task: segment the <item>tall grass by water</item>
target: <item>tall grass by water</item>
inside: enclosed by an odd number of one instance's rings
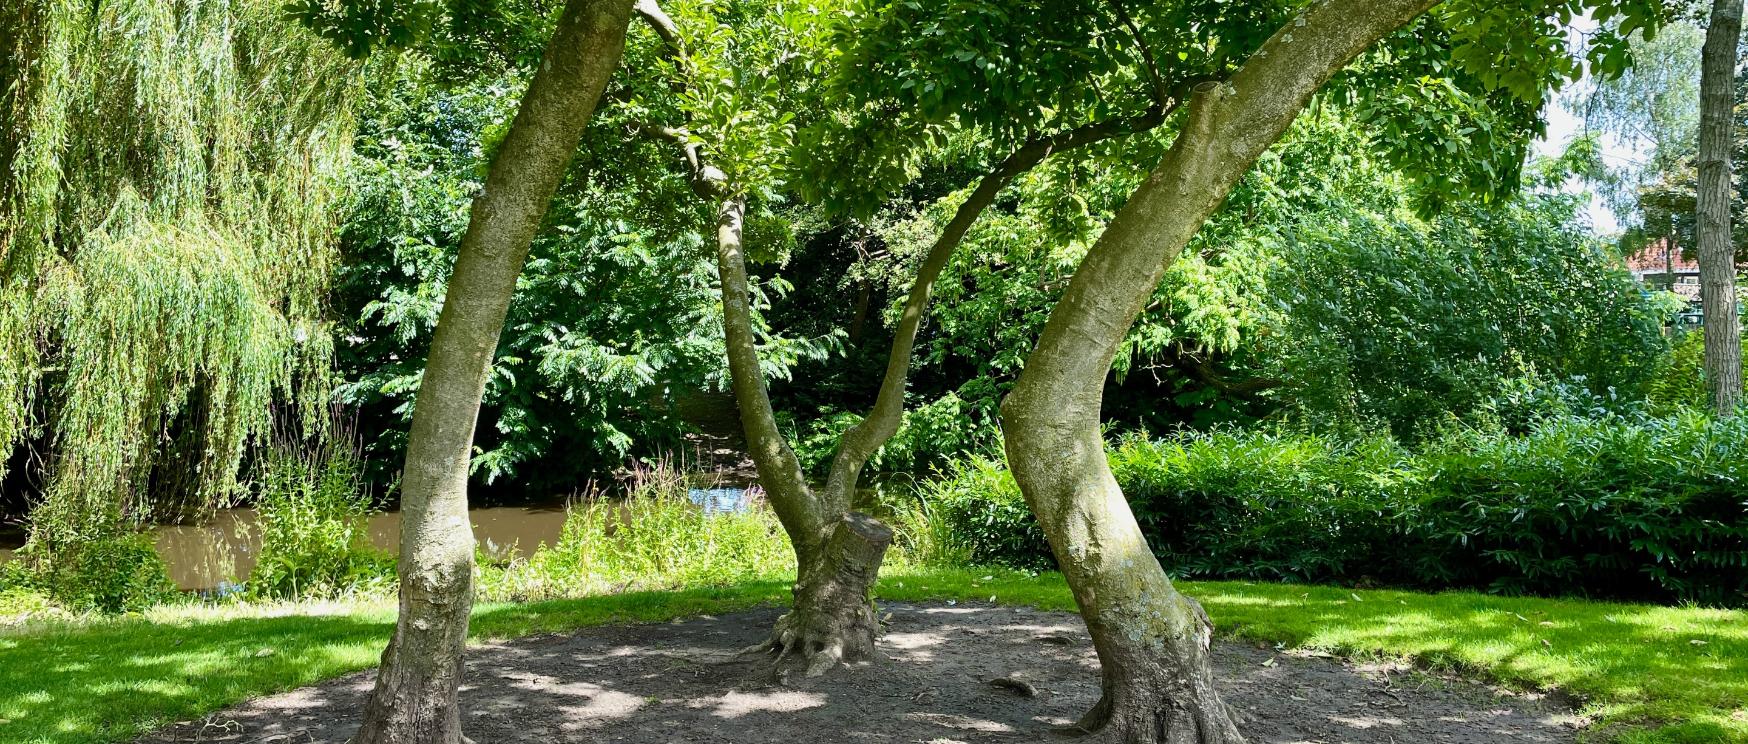
[[[782,576],[793,572],[793,549],[773,513],[761,504],[723,511],[708,510],[695,503],[687,475],[667,466],[638,469],[628,496],[618,500],[597,495],[572,501],[561,536],[555,544],[539,546],[529,557],[498,561],[482,555],[479,591],[488,600],[520,601],[583,596],[630,590],[669,589],[685,586],[717,586]]]

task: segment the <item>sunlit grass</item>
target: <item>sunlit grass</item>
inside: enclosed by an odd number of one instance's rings
[[[1383,656],[1409,659],[1420,665],[1526,689],[1559,690],[1577,698],[1593,724],[1588,738],[1642,744],[1653,742],[1748,742],[1748,611],[1493,596],[1459,591],[1435,594],[1252,582],[1182,582],[1179,587],[1202,602],[1222,634],[1356,656]],[[938,571],[926,574],[889,576],[882,583],[880,595],[898,600],[950,597],[1030,604],[1049,609],[1073,610],[1072,598],[1058,576],[1048,574],[1035,578],[1007,571]]]
[[[1390,656],[1520,687],[1561,689],[1579,698],[1595,723],[1588,737],[1629,743],[1748,742],[1748,612],[1463,594],[1434,594],[1240,582],[1186,582],[1182,588],[1202,601],[1224,634],[1358,656]],[[186,720],[257,695],[305,685],[374,665],[392,627],[393,605],[380,599],[346,602],[164,607],[134,618],[54,620],[0,632],[0,741],[30,743],[122,742],[170,721]],[[513,604],[481,604],[471,625],[474,638],[507,638],[619,622],[657,622],[679,617],[721,613],[786,600],[788,580],[776,577],[721,586]],[[879,599],[988,601],[1071,611],[1072,599],[1060,577],[1001,570],[930,570],[898,568],[882,577]]]

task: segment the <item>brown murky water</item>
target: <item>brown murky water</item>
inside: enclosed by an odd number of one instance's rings
[[[164,557],[174,582],[184,590],[211,590],[240,582],[250,574],[259,556],[261,537],[256,525],[256,511],[251,508],[236,508],[217,511],[207,523],[196,525],[166,525],[150,528],[158,554]],[[501,557],[526,556],[543,543],[554,544],[560,536],[566,514],[563,504],[537,506],[484,508],[470,511],[477,542],[490,554]],[[398,548],[401,515],[396,511],[371,515],[367,528],[369,543],[390,553]],[[10,558],[13,550],[0,548],[0,562]]]
[[[158,553],[165,559],[172,579],[182,590],[210,591],[241,583],[252,571],[259,556],[261,541],[254,508],[236,508],[217,511],[209,521],[198,525],[162,525],[149,528]],[[556,544],[568,513],[563,501],[542,505],[495,507],[470,510],[476,542],[490,555],[502,558],[527,557],[542,544]],[[742,486],[691,488],[691,499],[700,508],[709,513],[738,511],[753,507],[760,499]],[[401,517],[397,511],[371,515],[366,526],[370,544],[389,553],[397,550]],[[879,487],[858,490],[858,508],[878,502]],[[13,549],[0,548],[0,563],[12,558]]]

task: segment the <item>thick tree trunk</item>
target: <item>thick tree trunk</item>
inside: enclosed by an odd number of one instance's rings
[[[489,368],[517,278],[531,242],[612,72],[618,65],[629,20],[630,0],[569,0],[511,128],[493,161],[484,189],[474,200],[468,229],[462,241],[416,403],[402,485],[399,618],[354,742],[358,744],[450,744],[463,740],[456,695],[472,597],[473,539],[468,518],[466,485],[474,427]]]
[[[1177,592],[1151,552],[1106,461],[1099,418],[1103,384],[1118,347],[1167,268],[1259,155],[1280,137],[1317,89],[1362,50],[1434,5],[1436,0],[1329,0],[1309,6],[1270,39],[1229,82],[1197,86],[1177,141],[1087,254],[1051,316],[1013,391],[1003,403],[1003,426],[1009,465],[1048,539],[1093,636],[1103,671],[1103,700],[1082,720],[1082,728],[1108,741],[1193,743],[1242,742],[1233,717],[1214,689],[1208,651],[1210,625],[1198,606]]]
[[[1733,105],[1743,8],[1743,0],[1715,0],[1703,50],[1698,165],[1698,258],[1701,281],[1705,368],[1714,406],[1720,416],[1732,415],[1740,402],[1743,388],[1740,330],[1735,294],[1735,251],[1733,246],[1730,203],[1733,191],[1731,181],[1734,114]]]
[[[802,559],[793,591],[793,609],[778,620],[770,640],[747,651],[778,651],[780,659],[796,652],[808,659],[807,677],[819,676],[841,663],[872,659],[879,629],[871,599],[873,587],[893,534],[886,525],[860,512],[848,512],[835,526],[825,544]]]

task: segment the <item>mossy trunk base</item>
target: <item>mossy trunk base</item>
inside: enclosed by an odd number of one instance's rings
[[[746,653],[777,652],[779,666],[793,654],[807,660],[806,676],[815,678],[843,663],[871,660],[879,628],[871,599],[874,582],[894,534],[886,525],[864,514],[852,511],[841,520],[817,555],[805,559],[793,592],[794,608],[778,620],[770,640],[747,649]]]

